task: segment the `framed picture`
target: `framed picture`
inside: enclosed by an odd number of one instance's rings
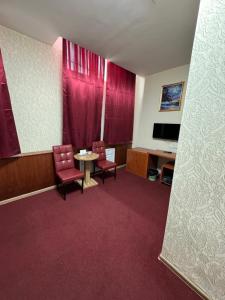
[[[181,103],[183,90],[184,82],[180,82],[172,84],[162,86],[162,91],[160,105],[160,112],[177,111],[179,111],[181,108]]]

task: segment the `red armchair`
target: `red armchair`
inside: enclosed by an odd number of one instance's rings
[[[99,157],[95,163],[95,166],[102,170],[102,179],[104,185],[105,173],[106,171],[110,169],[114,169],[114,177],[116,180],[116,170],[117,164],[113,162],[106,160],[106,155],[104,141],[96,141],[98,142],[93,142],[92,147],[92,152],[99,154]],[[95,170],[94,171],[95,173]]]
[[[66,184],[73,182],[76,180],[81,179],[82,181],[82,194],[83,192],[84,173],[74,167],[74,161],[72,145],[61,145],[59,146],[54,146],[52,147],[55,166],[56,175],[57,179],[57,187],[64,186],[63,191],[63,198],[66,199],[66,192],[65,188]]]

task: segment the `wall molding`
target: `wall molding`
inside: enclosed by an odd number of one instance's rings
[[[191,281],[185,276],[174,266],[165,258],[164,258],[161,253],[158,257],[158,260],[161,262],[172,272],[181,280],[191,289],[196,293],[204,300],[210,300],[209,298],[202,289]]]
[[[41,189],[28,193],[24,194],[14,197],[0,201],[0,206],[3,205],[13,202],[26,198],[32,196],[42,193],[47,191],[52,190],[56,188],[56,185],[52,185],[54,186],[51,186]]]
[[[7,157],[7,159],[10,158],[17,158],[29,156],[39,155],[44,154],[53,153],[53,151],[51,150],[43,150],[43,151],[27,152],[22,153],[14,155],[10,157]],[[112,147],[116,149],[116,147],[127,145],[132,145],[132,141],[126,144],[120,144],[106,145],[106,148],[110,148]],[[75,151],[74,154],[79,153],[79,149]],[[6,158],[1,158],[4,159]]]
[[[15,197],[10,198],[0,201],[0,206],[3,205],[13,202],[29,197],[45,192],[51,190],[56,189],[56,185],[53,185],[45,188],[30,192],[30,193],[23,194]],[[122,164],[124,165],[117,166],[117,169],[125,168],[126,164]]]
[[[52,150],[44,150],[44,151],[28,152],[18,154],[11,157],[9,158],[17,158],[29,156],[39,155],[43,154],[52,153]]]
[[[37,152],[33,153],[26,153],[19,156],[10,158],[0,159],[0,176],[1,180],[0,185],[0,202],[5,201],[8,203],[8,200],[14,198],[21,197],[23,198],[30,195],[29,193],[38,191],[55,185],[55,176],[53,156],[51,150]],[[126,157],[127,149],[132,145],[116,145],[115,148],[115,160],[118,167],[121,166],[122,167],[126,162]]]

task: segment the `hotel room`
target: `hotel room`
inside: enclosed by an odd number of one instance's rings
[[[11,299],[142,300],[194,300],[200,299],[225,300],[225,151],[225,112],[224,108],[225,62],[225,11],[223,0],[124,0],[119,2],[98,0],[54,1],[0,0],[0,230],[0,299],[7,300]]]

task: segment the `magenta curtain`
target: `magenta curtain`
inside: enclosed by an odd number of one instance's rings
[[[0,158],[3,158],[12,156],[20,153],[20,148],[16,129],[12,110],[9,92],[8,89],[6,78],[3,62],[3,58],[0,49]]]
[[[135,90],[135,74],[116,65],[110,62],[108,63],[107,88],[106,97],[105,118],[104,141],[109,144],[123,144],[128,143],[132,141],[133,129],[134,108]]]
[[[102,102],[103,96],[104,68],[105,59],[88,50],[70,42],[64,39],[63,42],[63,144],[72,144],[77,149],[91,146],[93,141],[100,139]]]

